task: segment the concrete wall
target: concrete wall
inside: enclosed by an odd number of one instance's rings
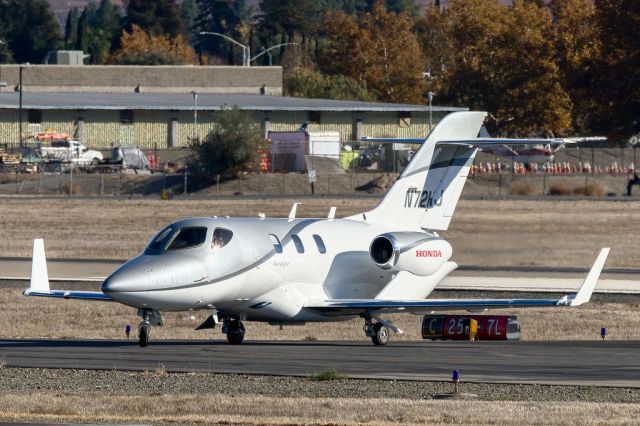
[[[96,92],[119,93],[134,92],[138,86],[144,92],[171,93],[187,93],[194,90],[204,93],[242,93],[259,94],[263,84],[267,95],[282,95],[282,67],[274,66],[270,67],[206,66],[98,66],[30,65],[23,67],[23,86],[25,90],[33,92]],[[0,81],[5,81],[7,86],[4,90],[14,90],[19,81],[19,65],[0,65]]]

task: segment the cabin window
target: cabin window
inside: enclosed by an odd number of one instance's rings
[[[301,254],[304,253],[304,247],[302,242],[298,235],[295,235],[295,234],[291,236],[292,241],[293,241],[296,248],[296,251]]]
[[[279,239],[276,235],[272,234],[269,234],[270,237],[276,253],[282,253],[283,251],[281,243]]]
[[[221,248],[227,245],[231,240],[233,236],[233,232],[227,229],[221,228],[216,228],[213,233],[212,244],[212,248]]]
[[[185,227],[180,229],[167,248],[166,251],[185,249],[196,247],[201,245],[205,242],[207,233],[207,227]]]
[[[322,239],[319,235],[315,234],[314,233],[313,238],[317,246],[319,253],[324,254],[326,253],[326,248],[324,243]]]

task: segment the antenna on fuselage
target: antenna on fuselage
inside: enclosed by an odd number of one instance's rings
[[[288,220],[289,222],[295,220],[296,216],[297,207],[299,203],[294,203],[288,217]]]

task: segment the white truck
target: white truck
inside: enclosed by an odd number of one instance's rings
[[[40,149],[42,157],[46,161],[55,161],[66,162],[78,167],[88,168],[97,166],[104,158],[101,152],[94,150],[90,150],[80,142],[74,139],[62,139],[58,140],[52,140],[50,146],[42,146]]]

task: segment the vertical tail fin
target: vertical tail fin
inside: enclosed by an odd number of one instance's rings
[[[44,243],[43,239],[34,239],[33,243],[32,264],[29,291],[42,292],[50,292],[50,287],[45,254]]]
[[[402,229],[414,229],[447,230],[477,150],[475,147],[457,144],[451,145],[437,145],[437,141],[473,139],[477,137],[486,116],[485,112],[464,111],[447,115],[432,131],[415,155],[410,163],[377,207],[365,214],[368,221],[392,225]]]

